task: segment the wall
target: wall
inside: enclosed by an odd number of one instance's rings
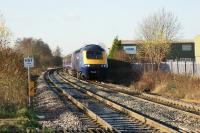
[[[179,42],[181,43],[172,43],[171,48],[170,55],[169,53],[168,59],[177,59],[179,60],[181,58],[191,58],[191,59],[195,58],[194,49],[195,45],[194,47],[194,43],[190,42],[186,43],[182,42],[183,43]],[[191,46],[191,50],[185,51],[182,49],[182,46],[185,46],[183,45],[187,46]]]
[[[200,35],[196,36],[194,40],[195,44],[195,56],[196,62],[200,62]]]

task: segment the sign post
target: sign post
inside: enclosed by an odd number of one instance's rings
[[[30,68],[33,67],[34,67],[34,58],[29,57],[25,58],[24,59],[24,67],[28,69],[28,104],[30,108],[31,102],[31,98],[30,100],[31,92],[30,90],[32,89],[32,87],[30,77]]]
[[[133,45],[134,46],[128,45],[127,46],[123,46],[123,49],[126,54],[128,54],[132,64],[133,60],[134,62],[134,58],[137,53],[137,47]]]

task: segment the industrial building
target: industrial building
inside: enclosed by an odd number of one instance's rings
[[[181,40],[172,42],[171,49],[169,54],[167,58],[167,60],[178,60],[182,61],[184,60],[189,61],[193,61],[200,62],[200,35],[198,35],[192,40]],[[137,49],[138,45],[139,45],[137,40],[121,40],[121,43],[123,47],[123,50],[128,54],[133,54],[133,55],[137,53]]]

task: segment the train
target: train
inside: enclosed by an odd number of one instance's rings
[[[71,75],[76,77],[80,79],[95,79],[102,80],[106,78],[106,74],[108,67],[106,51],[101,46],[94,44],[89,44],[84,46],[79,49],[68,55],[63,58],[63,64],[64,70],[65,70]]]

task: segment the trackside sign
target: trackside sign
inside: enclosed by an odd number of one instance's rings
[[[126,54],[136,54],[136,46],[123,46],[123,48]]]
[[[34,58],[33,58],[27,57],[29,58],[24,58],[24,67],[28,68],[29,67],[34,67]]]

